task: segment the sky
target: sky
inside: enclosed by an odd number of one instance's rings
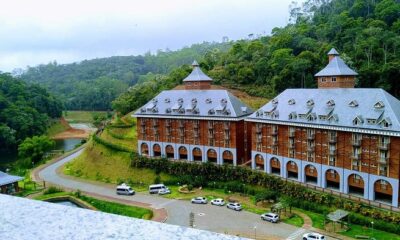
[[[289,6],[292,0],[162,0],[14,0],[10,1],[2,1],[0,9],[0,71],[11,71],[16,68],[23,68],[40,64],[45,64],[55,60],[59,63],[67,63],[96,58],[120,55],[135,55],[142,54],[148,51],[155,52],[159,49],[167,49],[175,50],[196,43],[207,41],[221,41],[224,35],[233,40],[246,38],[250,34],[269,34],[274,27],[280,27],[286,25],[289,20]]]

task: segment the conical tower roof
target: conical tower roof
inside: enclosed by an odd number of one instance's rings
[[[193,63],[192,62],[193,69],[191,73],[182,81],[184,82],[186,82],[191,81],[189,82],[196,81],[212,81],[212,79],[208,76],[201,70],[197,61],[195,59]]]

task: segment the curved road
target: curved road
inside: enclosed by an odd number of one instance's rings
[[[298,239],[305,230],[301,228],[300,229],[284,223],[274,224],[262,221],[258,215],[245,211],[237,212],[223,207],[213,206],[209,204],[205,205],[192,204],[188,201],[168,199],[155,195],[139,192],[132,196],[123,196],[115,194],[115,185],[107,184],[97,184],[89,182],[72,179],[57,173],[58,168],[80,155],[84,150],[84,148],[60,160],[55,162],[38,171],[39,177],[45,181],[57,185],[71,189],[79,190],[108,198],[115,198],[134,203],[138,203],[150,204],[152,208],[159,209],[165,208],[169,214],[166,223],[184,226],[189,226],[190,213],[193,212],[195,216],[194,220],[194,224],[196,228],[217,232],[252,237],[273,239]]]

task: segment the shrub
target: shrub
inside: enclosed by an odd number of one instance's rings
[[[56,186],[51,186],[45,190],[43,194],[45,195],[49,194],[60,193],[58,192],[63,192],[63,189],[55,187]]]
[[[161,179],[160,175],[157,175],[154,180],[154,184],[160,184],[161,183]]]

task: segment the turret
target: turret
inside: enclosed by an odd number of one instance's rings
[[[212,79],[208,76],[201,70],[196,60],[192,64],[193,69],[191,73],[183,80],[185,87],[186,90],[201,89],[201,90],[210,89],[211,85]]]

